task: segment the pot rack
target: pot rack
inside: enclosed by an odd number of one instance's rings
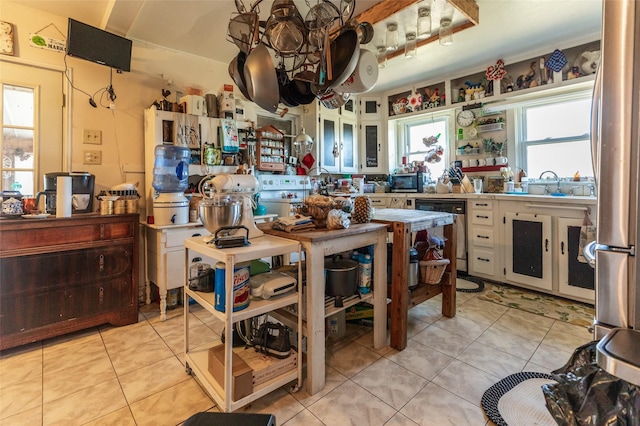
[[[313,6],[309,0],[304,0],[309,10],[304,18],[292,0],[273,0],[268,19],[260,20],[260,6],[264,0],[255,0],[247,10],[242,0],[235,0],[237,12],[230,17],[227,40],[237,45],[241,54],[247,59],[256,47],[265,46],[269,51],[277,72],[277,81],[275,86],[279,86],[280,96],[279,102],[272,98],[268,101],[253,98],[253,94],[243,90],[242,80],[248,78],[242,64],[230,63],[229,72],[245,96],[267,110],[276,112],[278,102],[290,107],[309,104],[319,99],[329,108],[335,108],[348,99],[349,93],[341,93],[334,89],[345,81],[354,70],[360,50],[359,45],[365,46],[372,41],[374,34],[392,20],[407,19],[402,16],[410,16],[415,20],[418,3],[427,4],[422,0],[383,0],[354,17],[356,0],[316,0]],[[434,4],[448,3],[464,17],[463,21],[453,22],[453,33],[478,25],[479,19],[478,7],[474,0],[428,0]],[[345,43],[335,43],[336,39],[351,29],[357,34],[356,48],[348,59],[350,72],[336,72],[333,61],[345,60],[334,51],[343,50]],[[293,101],[287,94],[287,83],[296,81],[301,88],[307,88],[306,98]],[[388,51],[384,59],[390,59],[403,53],[404,38],[395,51]],[[439,34],[417,41],[418,48],[439,39]],[[269,84],[271,91],[275,91],[274,84]],[[274,78],[269,75],[268,84]],[[324,101],[332,97],[331,103]],[[241,62],[237,57],[234,61]]]

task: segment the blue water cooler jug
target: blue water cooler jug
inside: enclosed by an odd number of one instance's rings
[[[155,149],[155,157],[152,186],[156,191],[161,193],[174,192],[184,192],[188,186],[189,166],[190,150],[185,147],[170,145],[158,145]]]

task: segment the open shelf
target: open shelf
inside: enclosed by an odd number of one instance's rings
[[[482,166],[472,167],[466,167],[462,168],[463,173],[476,172],[484,172],[499,171],[503,167],[508,167],[508,163],[503,165]]]

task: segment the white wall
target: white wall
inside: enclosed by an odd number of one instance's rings
[[[112,84],[117,96],[115,111],[102,107],[94,108],[90,106],[87,95],[75,90],[67,94],[67,113],[69,117],[65,124],[65,141],[68,145],[67,166],[69,170],[90,172],[96,176],[96,192],[123,182],[140,182],[140,188],[144,188],[144,137],[143,110],[161,97],[161,88],[167,88],[173,92],[172,99],[177,91],[184,93],[187,87],[201,88],[204,93],[218,91],[223,84],[232,84],[226,64],[134,41],[132,56],[131,72],[119,74],[114,72]],[[68,17],[48,13],[3,0],[1,6],[2,20],[14,24],[15,44],[14,58],[6,57],[1,58],[21,63],[62,70],[64,66],[64,54],[29,46],[29,34],[37,32],[41,35],[58,39],[64,38],[52,25],[40,33],[39,30],[52,23],[66,36]],[[90,94],[109,85],[110,68],[79,59],[67,57],[67,64],[72,71],[73,85]],[[95,166],[82,165],[82,154],[85,149],[102,149],[102,164]],[[102,130],[102,145],[83,145],[82,140],[83,129]]]

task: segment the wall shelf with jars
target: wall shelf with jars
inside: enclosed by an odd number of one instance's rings
[[[284,134],[273,126],[269,125],[255,130],[257,139],[256,148],[258,154],[256,157],[257,162],[256,169],[263,171],[281,172],[285,170],[287,154],[286,143],[284,138]]]

